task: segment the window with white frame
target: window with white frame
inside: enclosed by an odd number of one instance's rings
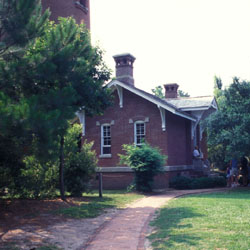
[[[136,123],[135,121],[134,128],[134,141],[135,145],[139,146],[140,145],[145,141],[145,134],[146,130],[145,123],[144,121],[137,121]]]
[[[101,154],[104,155],[111,155],[111,128],[110,124],[103,124],[101,127]]]

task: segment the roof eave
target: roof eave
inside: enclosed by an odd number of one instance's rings
[[[207,110],[211,107],[209,106],[203,106],[199,107],[192,107],[184,108],[180,108],[181,111],[196,111],[203,110]]]
[[[195,122],[196,120],[195,118],[187,114],[182,114],[184,113],[180,112],[176,109],[175,108],[156,100],[145,95],[136,89],[132,88],[128,85],[121,82],[117,80],[113,80],[107,85],[109,88],[113,88],[117,85],[118,85],[130,91],[147,100],[155,104],[159,107],[161,107],[165,109],[166,110],[170,111],[172,113],[177,115]]]

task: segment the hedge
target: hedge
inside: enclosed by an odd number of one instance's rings
[[[225,178],[221,176],[215,177],[209,177],[191,178],[183,176],[176,176],[170,180],[170,188],[179,189],[177,190],[186,189],[200,189],[211,188],[224,187],[228,184],[227,183]]]

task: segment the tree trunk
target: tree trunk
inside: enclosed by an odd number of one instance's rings
[[[60,157],[59,174],[59,179],[60,191],[60,195],[62,200],[66,201],[65,195],[64,184],[64,138],[65,137],[61,136],[60,145]]]

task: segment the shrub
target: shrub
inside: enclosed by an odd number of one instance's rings
[[[190,186],[191,189],[198,189],[213,188],[214,186],[213,178],[202,177],[200,178],[196,178],[191,181]]]
[[[221,187],[225,187],[227,183],[226,184],[226,179],[223,177],[211,177],[191,178],[186,177],[182,176],[176,176],[170,180],[170,186],[171,188],[180,189],[201,189],[210,188]]]
[[[145,143],[138,147],[134,145],[123,145],[123,150],[127,153],[124,155],[120,155],[121,163],[129,166],[135,173],[134,180],[135,187],[137,191],[142,191],[147,192],[152,191],[153,182],[154,176],[162,171],[162,167],[166,159],[166,157],[161,154],[159,149],[152,147],[149,144]]]
[[[85,142],[82,147],[82,151],[76,154],[71,156],[66,165],[65,178],[65,183],[67,191],[68,191],[74,196],[81,196],[83,192],[91,190],[90,189],[90,181],[93,177],[95,173],[95,169],[97,168],[97,161],[96,157],[95,152],[91,150],[93,145],[93,143],[87,143]]]
[[[97,160],[95,151],[92,150],[93,142],[90,143],[84,142],[81,148],[79,148],[79,135],[81,132],[81,125],[75,124],[69,131],[65,139],[65,182],[66,190],[72,194],[70,195],[77,196],[81,196],[84,191],[89,191],[90,187],[90,183],[91,179],[95,176],[95,172],[97,167]]]
[[[190,184],[192,180],[191,178],[183,176],[176,176],[171,179],[169,184],[170,188],[181,189],[191,189]]]
[[[21,197],[36,198],[52,197],[56,195],[56,188],[58,185],[58,165],[53,162],[48,161],[48,162],[42,164],[35,156],[29,156],[24,159],[25,168],[21,169],[20,184],[20,188],[18,192]]]
[[[226,177],[221,176],[219,177],[213,177],[213,182],[215,187],[225,187],[227,184]]]

